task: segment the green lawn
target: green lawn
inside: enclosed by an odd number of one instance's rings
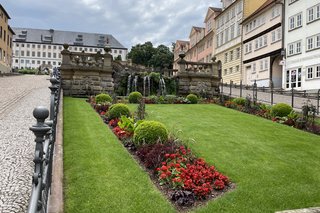
[[[206,207],[200,208],[195,212],[272,212],[280,210],[320,206],[320,137],[283,125],[279,124],[257,117],[215,105],[147,105],[148,118],[161,121],[180,138],[188,142],[194,152],[216,166],[222,172],[230,177],[237,185],[235,190],[214,201],[210,202]]]
[[[110,130],[88,104],[82,99],[64,98],[64,159],[65,213],[71,213],[90,212],[94,213],[119,212],[174,212],[173,208],[167,200],[163,197],[150,180],[148,176],[139,166],[117,139]]]
[[[159,120],[166,124],[169,129],[191,146],[193,152],[215,165],[219,171],[230,177],[236,185],[236,189],[198,209],[194,212],[255,212],[272,212],[280,210],[320,206],[320,137],[260,118],[215,105],[201,105],[147,105],[148,119]],[[143,171],[99,117],[83,99],[64,98],[64,161],[65,183],[65,212],[149,212],[153,213],[174,212],[173,208],[170,204],[152,184],[147,174]],[[131,109],[135,110],[136,105],[130,105]]]

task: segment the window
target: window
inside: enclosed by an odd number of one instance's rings
[[[35,44],[32,44],[32,48],[35,48]]]
[[[53,49],[56,50],[56,46],[54,44]]]
[[[55,53],[53,53],[53,58],[56,58],[57,56],[57,54]]]
[[[30,48],[30,44],[27,44],[27,48]]]
[[[297,1],[299,0],[289,0],[289,5]]]
[[[24,56],[24,51],[21,51],[21,56]]]
[[[57,62],[53,61],[53,65],[56,65],[56,63]]]
[[[42,52],[42,57],[46,57],[46,52]]]
[[[312,79],[313,77],[313,67],[308,67],[307,70],[307,77],[308,79]]]
[[[318,4],[308,9],[307,10],[307,23],[314,22],[312,21],[319,20],[320,18],[320,4]]]
[[[30,56],[30,51],[26,51],[26,56]]]
[[[233,59],[233,51],[230,51],[230,61],[234,60]]]
[[[320,65],[317,65],[316,68],[316,75],[315,75],[318,79],[320,76]]]
[[[231,25],[230,29],[231,33],[231,38],[232,40],[235,36],[235,25],[233,25],[235,24]]]
[[[37,52],[37,57],[41,57],[41,52]]]
[[[32,57],[35,57],[35,51],[32,51]]]
[[[256,63],[253,63],[252,66],[252,73],[255,73],[256,71]]]
[[[300,14],[297,14],[293,16],[292,15],[289,19],[289,30],[292,30],[302,26],[302,13],[298,13]]]
[[[35,60],[32,60],[32,64],[35,64]]]
[[[307,38],[307,50],[312,50],[314,48],[313,44],[313,40],[314,40],[312,36],[311,38]]]
[[[301,49],[301,41],[298,41],[288,44],[288,56],[297,55],[295,54],[300,54],[302,50]]]
[[[224,69],[224,75],[227,75],[227,69]]]
[[[43,49],[46,49],[46,45],[43,45]]]
[[[48,45],[48,49],[51,49],[51,45]]]
[[[238,47],[236,51],[237,51],[236,55],[236,59],[239,59],[240,57],[240,47]],[[249,48],[251,53],[251,43],[249,43]]]
[[[41,45],[39,44],[36,46],[39,48],[41,48]]]
[[[274,18],[280,15],[280,8],[277,6],[275,6],[274,8],[273,6],[271,18],[273,19]]]
[[[48,58],[51,58],[51,54],[52,53],[48,52]]]
[[[239,72],[240,70],[240,66],[238,64],[236,67],[236,72]]]
[[[260,60],[260,69],[261,71],[264,70],[264,64],[263,60]]]
[[[228,59],[227,61],[228,57],[228,53],[225,53],[224,58],[224,63],[227,63]]]
[[[229,74],[232,74],[233,72],[233,67],[229,68]]]
[[[41,63],[38,59],[37,64],[39,65]]]

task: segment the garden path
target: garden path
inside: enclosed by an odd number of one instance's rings
[[[26,75],[22,76],[13,76],[0,78],[0,213],[26,212],[31,191],[33,168],[34,165],[33,160],[35,145],[33,133],[28,129],[36,122],[32,114],[33,109],[37,106],[41,105],[49,108],[50,92],[48,87],[51,83],[47,80],[49,76],[37,76]]]

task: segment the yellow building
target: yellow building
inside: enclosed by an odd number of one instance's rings
[[[11,28],[8,23],[8,21],[10,17],[6,11],[0,3],[0,73],[8,73],[11,71],[12,61],[12,38],[14,34],[14,32]]]
[[[242,66],[242,27],[241,23],[244,18],[250,15],[263,4],[266,0],[259,1],[255,0],[222,0],[222,5],[223,11],[215,18],[216,28],[216,38],[215,40],[216,46],[215,50],[213,54],[218,62],[219,71],[219,75],[222,77],[223,81],[229,83],[231,80],[234,83],[239,84],[242,79],[243,81]]]

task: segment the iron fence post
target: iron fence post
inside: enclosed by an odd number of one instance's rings
[[[41,107],[36,107],[33,112],[33,116],[37,119],[37,123],[31,127],[30,126],[30,130],[34,133],[36,137],[35,141],[36,143],[35,152],[35,156],[33,161],[35,164],[33,177],[32,179],[33,187],[29,205],[28,210],[29,213],[33,213],[38,211],[42,209],[43,208],[42,197],[42,192],[43,184],[42,186],[43,168],[43,160],[44,150],[43,152],[44,144],[44,137],[46,134],[51,128],[47,125],[45,124],[45,120],[49,115],[49,111],[44,107],[39,106]]]
[[[229,99],[231,99],[232,95],[232,86],[233,82],[234,81],[230,80],[230,86],[229,84],[230,88],[229,95]]]
[[[242,97],[242,79],[240,82],[240,97]]]
[[[270,82],[271,92],[271,107],[273,104],[274,99],[273,101],[274,96],[273,98],[273,91],[274,93],[273,89],[274,89],[273,81]]]
[[[294,106],[294,90],[292,87],[291,92],[291,105],[293,109]]]
[[[318,89],[317,98],[317,113],[319,116],[319,109],[320,95],[320,89]]]

